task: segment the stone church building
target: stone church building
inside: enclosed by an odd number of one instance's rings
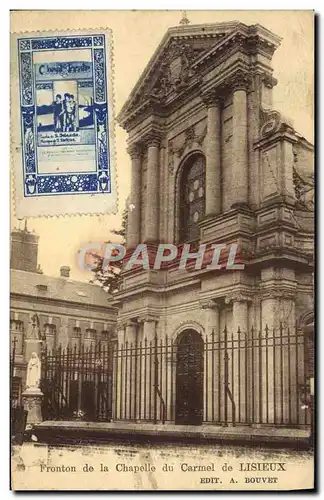
[[[122,288],[115,298],[119,309],[117,333],[120,344],[168,340],[178,350],[178,354],[166,352],[166,359],[158,365],[161,370],[159,405],[163,404],[166,419],[177,423],[230,422],[299,425],[308,422],[308,417],[300,417],[299,387],[306,372],[302,359],[303,343],[297,333],[306,321],[312,321],[313,299],[313,146],[294,129],[292,123],[272,108],[272,89],[277,84],[271,63],[273,54],[284,41],[261,25],[250,26],[237,22],[199,25],[181,25],[168,30],[121,110],[118,121],[128,134],[128,148],[132,168],[128,218],[127,245],[129,250],[144,242],[153,250],[160,242],[180,245],[184,243],[229,244],[236,243],[243,257],[244,270],[179,270],[176,266],[160,270],[132,270],[123,272]],[[179,353],[182,344],[188,347],[185,361]],[[136,420],[146,419],[143,410],[137,410]]]

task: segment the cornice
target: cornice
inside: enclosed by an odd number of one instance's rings
[[[259,25],[255,25],[247,26],[242,23],[238,23],[234,29],[208,51],[195,61],[195,65],[200,66],[206,66],[209,60],[215,57],[219,57],[226,52],[227,53],[236,46],[250,54],[260,53],[271,59],[274,52],[281,42],[281,38]]]
[[[87,303],[77,302],[63,301],[65,300],[49,297],[36,297],[29,295],[25,295],[20,293],[16,293],[10,292],[10,300],[21,300],[27,303],[39,304],[47,305],[51,305],[58,308],[64,307],[68,309],[85,309],[89,311],[105,312],[107,315],[108,309],[111,314],[117,313],[117,308],[108,304],[106,305],[91,304]]]

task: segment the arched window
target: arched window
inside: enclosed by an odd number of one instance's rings
[[[199,153],[190,156],[186,161],[183,167],[180,182],[180,223],[179,242],[191,242],[199,239],[200,233],[199,223],[205,214],[205,160],[203,155]]]

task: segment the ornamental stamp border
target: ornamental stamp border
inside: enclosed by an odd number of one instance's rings
[[[114,107],[113,80],[114,69],[113,60],[113,38],[111,29],[98,28],[81,30],[11,33],[11,161],[13,169],[13,193],[16,218],[29,217],[116,213],[118,199],[115,164]],[[51,116],[41,116],[43,102],[41,97],[47,90],[55,95],[54,87],[73,80],[78,90],[92,85],[91,106],[83,110],[83,116],[91,117],[92,123],[82,122],[86,124],[83,129],[78,115],[77,128],[63,128],[63,118],[60,122],[61,128],[57,128]],[[47,73],[37,82],[35,53],[45,57]],[[59,153],[60,167],[59,172],[47,171],[47,166],[51,167],[46,151]],[[77,164],[78,155],[84,146],[84,159],[90,164],[87,157],[87,148],[91,149],[91,171]],[[76,55],[83,49],[88,49],[92,59],[86,64],[81,63]],[[68,62],[50,62],[60,60],[60,56],[56,57],[57,52],[68,54]],[[43,155],[45,150],[45,160],[39,169],[38,155]],[[65,71],[56,77],[50,73],[59,69]],[[46,149],[43,144],[40,140],[49,145]],[[63,158],[67,150],[68,156]],[[48,60],[45,52],[49,53]],[[45,126],[40,122],[44,120]]]

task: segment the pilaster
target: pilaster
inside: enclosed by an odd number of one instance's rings
[[[226,354],[227,358],[228,366],[231,366],[232,380],[230,388],[231,394],[234,401],[239,401],[238,410],[236,410],[235,421],[239,419],[242,423],[247,421],[247,415],[250,415],[251,403],[251,399],[247,396],[253,392],[253,365],[255,361],[253,357],[254,350],[246,348],[251,345],[251,331],[249,330],[248,315],[248,307],[250,302],[252,302],[252,297],[244,293],[238,292],[230,296],[226,297],[225,303],[232,303],[233,312],[232,327],[232,332],[228,332],[228,350]],[[228,402],[228,413],[233,420],[233,406]]]
[[[233,125],[231,179],[232,185],[232,197],[231,202],[232,208],[239,205],[248,206],[248,132],[247,109],[247,99],[248,79],[246,74],[242,72],[238,72],[233,78],[232,82],[233,98]]]
[[[207,120],[206,153],[206,215],[219,214],[221,211],[221,113],[222,99],[217,96],[216,92],[211,92],[202,97],[207,107]]]
[[[128,213],[127,236],[126,240],[128,248],[134,248],[140,243],[140,225],[141,203],[141,162],[142,152],[141,148],[137,143],[128,148],[128,152],[131,158],[132,167],[131,168],[131,193],[128,206]]]
[[[145,139],[145,143],[147,144],[148,157],[147,170],[147,185],[146,190],[145,213],[144,242],[157,242],[159,238],[159,169],[160,147],[161,134],[151,132]]]
[[[202,308],[205,312],[205,333],[208,339],[210,339],[214,330],[214,338],[219,340],[220,330],[220,304],[211,299],[209,300],[205,300],[200,302]]]

